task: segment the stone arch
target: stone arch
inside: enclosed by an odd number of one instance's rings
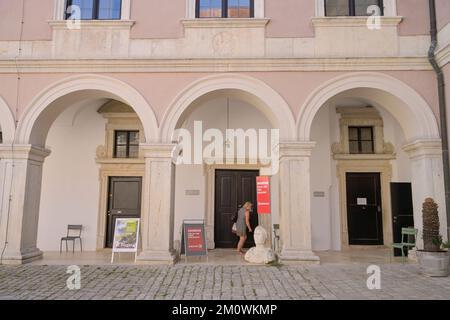
[[[164,115],[160,130],[160,136],[164,143],[172,141],[172,135],[176,128],[179,121],[187,109],[198,99],[209,93],[222,90],[233,90],[239,92],[243,97],[264,114],[274,127],[280,129],[280,138],[287,141],[294,140],[296,136],[295,121],[292,111],[289,106],[279,93],[260,80],[247,76],[236,74],[222,74],[203,78],[195,82],[186,88],[174,99],[169,108]]]
[[[14,116],[11,110],[4,99],[0,96],[0,125],[2,133],[3,143],[5,144],[12,143],[14,140],[15,131],[16,129]]]
[[[82,98],[93,98],[97,97],[114,99],[130,105],[138,115],[144,127],[146,142],[158,141],[158,125],[157,120],[152,108],[141,94],[135,89],[128,84],[117,79],[109,77],[97,75],[88,74],[68,77],[57,82],[48,87],[35,97],[25,110],[25,112],[20,121],[17,131],[16,142],[23,144],[29,144],[44,145],[46,136],[49,128],[64,107],[57,105],[67,103],[60,100],[67,99],[72,102]]]
[[[353,89],[362,88],[376,90],[389,98],[390,104],[385,109],[390,112],[399,123],[403,130],[407,141],[412,142],[421,139],[431,140],[434,139],[440,139],[440,133],[436,118],[431,108],[421,95],[412,88],[401,81],[391,76],[380,73],[365,72],[361,73],[352,73],[329,80],[312,92],[302,107],[297,121],[299,141],[309,141],[312,124],[317,113],[322,106],[333,97],[340,93]]]

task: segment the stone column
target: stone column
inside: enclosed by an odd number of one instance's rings
[[[417,241],[417,245],[419,249],[423,249],[422,230],[422,204],[427,197],[432,197],[439,206],[440,230],[442,236],[447,239],[447,227],[444,184],[443,177],[442,150],[440,140],[418,140],[403,147],[403,149],[409,156],[411,163],[411,173],[414,213],[414,222],[415,226],[419,231],[419,235]]]
[[[47,150],[29,145],[0,145],[0,152],[0,254],[3,252],[1,259],[1,264],[21,264],[42,258],[42,253],[37,247],[37,240],[38,222],[41,194],[42,172],[44,159],[51,153]]]
[[[282,260],[304,261],[318,263],[320,258],[312,252],[311,214],[310,207],[311,196],[310,191],[310,157],[315,144],[314,142],[292,142],[292,143],[280,143],[280,169],[279,173],[280,215],[281,255]]]
[[[143,190],[144,194],[144,198],[141,227],[142,237],[142,251],[138,258],[139,261],[146,262],[157,262],[174,263],[176,256],[173,244],[174,234],[174,216],[175,174],[174,165],[172,161],[172,152],[175,147],[173,144],[143,144],[141,150],[145,157],[145,169],[144,186]]]

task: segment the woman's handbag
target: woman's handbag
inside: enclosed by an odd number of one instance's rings
[[[232,227],[232,231],[233,233],[237,233],[237,226],[235,222]]]
[[[238,218],[238,212],[236,212],[232,215],[231,220],[232,222],[236,223]]]

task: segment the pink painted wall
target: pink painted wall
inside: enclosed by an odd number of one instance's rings
[[[160,2],[160,0],[132,0],[131,19],[136,21],[136,22],[131,31],[131,38],[178,38],[183,36],[183,28],[180,20],[186,17],[186,0],[173,0]]]
[[[206,73],[122,73],[118,74],[104,74],[116,78],[129,84],[141,93],[152,107],[159,121],[161,120],[168,107],[176,96],[191,83],[198,79],[211,75]],[[318,87],[325,82],[337,76],[345,74],[344,72],[252,72],[245,74],[261,80],[266,83],[276,91],[282,95],[293,111],[294,115],[298,115],[300,109],[309,95]],[[430,105],[434,113],[438,115],[438,109],[437,90],[435,76],[432,71],[392,71],[386,73],[404,82],[415,89]],[[71,75],[68,74],[24,74],[22,77],[19,104],[19,115],[23,114],[24,109],[43,89],[59,80]],[[16,105],[16,89],[17,81],[13,75],[0,75],[0,94],[13,110]]]
[[[47,74],[43,73],[41,74],[25,74],[21,75],[20,86],[20,94],[17,104],[17,76],[13,74],[0,74],[0,97],[1,95],[13,111],[16,116],[16,108],[19,110],[18,115],[20,117],[24,110],[37,95],[48,86],[65,77],[71,76],[68,74]]]
[[[131,33],[131,38],[177,38],[183,36],[183,29],[180,20],[186,17],[186,0],[178,0],[166,1],[162,6],[159,0],[133,0],[132,5],[131,18],[136,21]],[[314,37],[314,31],[311,23],[311,19],[315,14],[315,6],[314,1],[310,0],[306,1],[290,0],[266,0],[266,14],[271,20],[267,28],[267,37]]]
[[[24,5],[24,18],[23,33],[22,40],[51,40],[52,36],[51,29],[47,21],[53,19],[54,1],[52,0],[0,0],[0,41],[5,40],[18,40],[20,37],[22,10],[22,1]]]
[[[265,0],[265,16],[271,19],[266,31],[267,37],[314,37],[314,31],[311,20],[315,15],[315,1],[313,0],[304,1],[294,0]]]
[[[249,73],[249,75],[260,79],[266,83],[281,94],[290,106],[296,117],[304,103],[310,94],[325,82],[338,76],[345,74],[345,72],[312,72],[290,73],[275,72],[271,73]],[[390,72],[384,72],[402,81],[416,90],[427,102],[431,107],[436,115],[438,115],[437,98],[437,90],[435,84],[435,74],[431,71],[392,71]]]
[[[12,74],[3,74],[1,75],[0,76],[0,95],[7,104],[15,116],[16,116],[16,112],[15,111],[17,103],[16,104],[17,90],[17,76]]]
[[[14,40],[18,38],[20,31],[20,1],[0,0],[0,40]]]
[[[448,0],[436,0],[436,5],[438,30],[440,30],[445,27],[449,22],[450,24],[450,1]]]
[[[186,16],[186,0],[173,0],[162,3],[158,0],[132,0],[131,17],[137,23],[132,29],[131,38],[177,38],[183,36],[183,30],[180,20]],[[46,21],[53,18],[54,0],[49,0],[0,0],[0,40],[19,40],[22,1],[25,5],[24,14],[25,20],[23,34],[23,40],[51,40],[51,29]],[[315,14],[315,5],[313,0],[266,0],[266,14],[271,20],[267,28],[267,37],[314,37],[314,31],[310,20]],[[428,1],[422,0],[397,0],[398,15],[405,17],[399,28],[400,35],[429,35]],[[450,0],[437,0],[439,29],[450,22]]]
[[[403,36],[418,35],[429,35],[430,26],[429,17],[429,10],[428,1],[424,0],[397,0],[397,15],[405,17],[399,27],[399,34]]]

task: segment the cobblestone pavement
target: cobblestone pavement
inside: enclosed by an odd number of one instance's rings
[[[368,265],[362,264],[331,264],[306,266],[290,265],[275,267],[243,266],[204,266],[198,265],[156,266],[81,266],[81,289],[72,291],[67,289],[66,282],[71,275],[67,273],[67,267],[59,266],[0,266],[0,299],[109,299],[182,299],[194,300],[209,299],[218,300],[247,299],[251,300],[290,299],[450,299],[450,278],[428,278],[420,275],[417,265],[402,264],[380,265],[382,290],[368,290],[366,282],[369,275],[366,273]]]

